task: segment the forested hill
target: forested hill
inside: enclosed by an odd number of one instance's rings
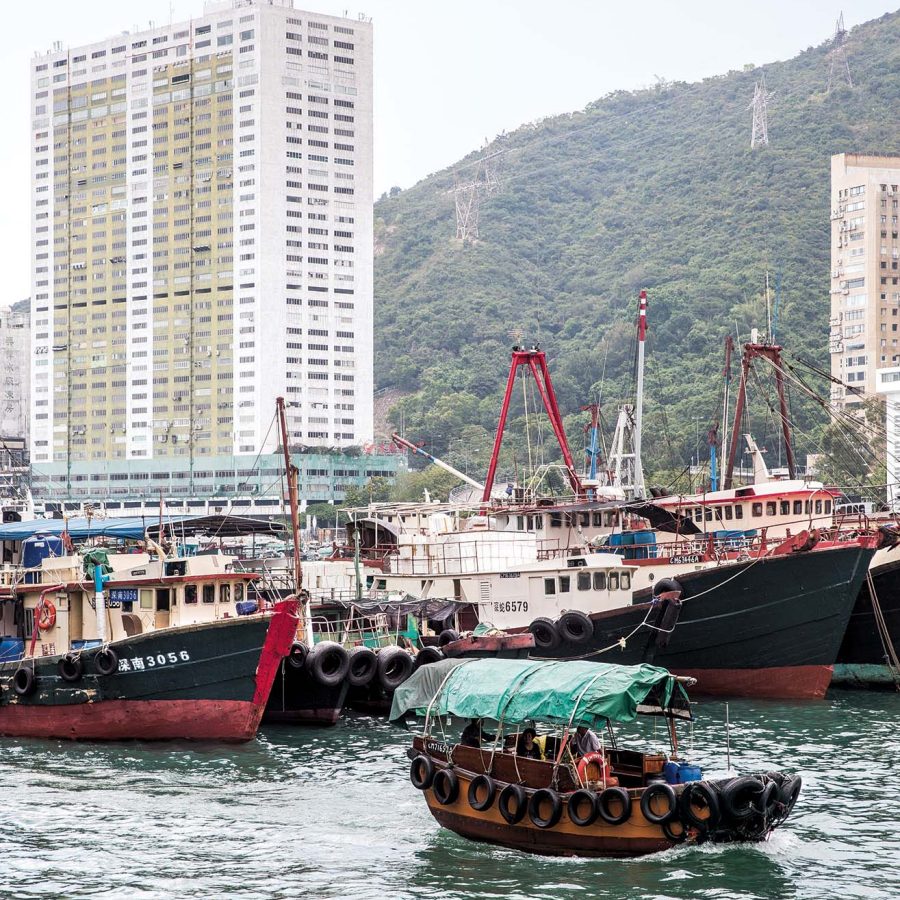
[[[826,95],[829,43],[808,49],[794,58],[691,83],[669,83],[644,91],[611,93],[579,112],[534,122],[496,140],[484,152],[505,149],[501,190],[482,201],[479,241],[464,245],[454,238],[453,171],[478,158],[479,152],[376,205],[376,384],[411,393],[393,413],[408,432],[443,453],[457,436],[484,454],[487,434],[494,428],[509,361],[510,331],[520,327],[527,343],[539,341],[548,354],[570,435],[585,418],[579,407],[595,398],[600,386],[607,416],[632,387],[634,322],[638,290],[647,288],[650,299],[647,434],[652,468],[681,467],[693,451],[696,432],[717,416],[724,336],[730,332],[746,340],[751,326],[765,327],[764,290],[766,269],[779,289],[776,338],[793,353],[828,368],[830,156],[840,152],[900,153],[900,14],[892,13],[851,30],[846,44],[854,86],[841,82]],[[761,75],[775,95],[769,107],[769,146],[750,150],[750,101]],[[813,450],[825,413],[793,394],[791,411],[808,438],[798,440],[800,454]]]

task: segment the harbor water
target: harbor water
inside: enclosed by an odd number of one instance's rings
[[[900,728],[900,694],[832,691],[824,702],[793,704],[736,700],[729,704],[732,762],[743,771],[777,769],[801,772],[805,786],[792,816],[767,844],[688,847],[627,861],[541,858],[470,842],[438,827],[407,777],[409,734],[378,719],[348,715],[333,729],[264,728],[257,740],[238,746],[120,743],[110,745],[0,739],[0,895],[4,898],[324,898],[432,897],[441,899],[586,897],[609,898],[875,898],[900,896]],[[692,758],[708,771],[725,768],[725,704],[717,701],[698,701]]]

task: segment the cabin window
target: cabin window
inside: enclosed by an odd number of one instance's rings
[[[573,527],[575,523],[575,515],[571,513],[564,513],[563,520],[566,527]]]
[[[562,517],[560,513],[550,513],[550,526],[556,528],[561,527],[562,523]]]
[[[752,504],[752,513],[753,517],[762,517],[762,503],[757,502]]]
[[[215,584],[204,584],[202,587],[202,597],[203,603],[215,603]]]
[[[804,513],[808,515],[811,511],[811,503],[809,500],[805,500],[807,501],[804,501]]]
[[[607,580],[605,572],[595,572],[593,575],[593,585],[595,591],[605,591],[607,588]]]
[[[626,571],[621,573],[620,577],[621,583],[621,589],[627,591],[631,589],[631,573]]]
[[[822,514],[823,505],[821,499],[817,499],[815,502],[815,512],[818,516]]]
[[[832,510],[832,500],[824,500],[824,514],[830,514]]]
[[[386,579],[377,579],[375,584],[376,590],[386,590]]]
[[[702,508],[698,507],[694,509],[694,518],[697,522],[702,520]]]
[[[790,501],[782,500],[780,503],[780,514],[784,516],[790,514]]]
[[[34,632],[34,608],[26,608],[24,611],[24,628],[25,634],[30,634]]]
[[[544,587],[545,595],[556,595],[556,582],[554,578],[544,578]]]
[[[517,516],[517,530],[521,531],[525,530],[525,516]]]
[[[577,587],[579,591],[586,591],[591,589],[592,578],[590,572],[579,572],[577,576]]]
[[[591,523],[590,522],[590,513],[586,512],[578,514],[579,519],[579,523],[581,527],[589,527]]]
[[[617,517],[615,512],[607,512],[603,514],[604,522],[604,527],[614,527],[617,523]]]
[[[705,521],[712,521],[712,512],[713,512],[711,508],[706,508],[705,511]]]
[[[733,517],[733,510],[731,506],[724,506],[724,516],[726,520],[731,520]]]
[[[189,584],[184,586],[184,600],[185,604],[197,604],[197,588],[196,584]]]
[[[612,591],[618,590],[620,581],[619,574],[618,572],[610,572],[608,578],[609,590]]]
[[[776,501],[766,501],[766,516],[776,516]]]
[[[140,609],[153,609],[153,590],[142,589],[140,592]]]
[[[735,519],[741,519],[744,517],[743,510],[743,504],[735,505],[734,511],[735,513]]]
[[[571,580],[570,576],[560,576],[559,581],[559,593],[569,593],[571,590]]]
[[[234,596],[235,602],[239,602],[243,601],[244,597],[244,582],[240,582],[235,585]]]
[[[160,612],[168,612],[170,609],[171,598],[170,589],[166,588],[161,588],[156,590],[156,609]]]
[[[802,515],[802,501],[796,499],[793,503],[793,515]]]
[[[602,527],[602,514],[595,511],[592,515],[593,526],[597,528]]]
[[[231,585],[227,583],[220,584],[220,602],[225,603],[231,603]]]

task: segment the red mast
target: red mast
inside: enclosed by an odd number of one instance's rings
[[[770,361],[775,371],[776,386],[779,402],[779,410],[790,479],[796,479],[796,469],[785,393],[781,354],[782,348],[777,345],[746,343],[744,349],[738,395],[723,486],[726,490],[733,487],[733,470],[739,442],[741,420],[746,400],[746,386],[749,372],[754,358],[764,358]]]
[[[486,479],[482,500],[486,503],[490,500],[516,376],[519,366],[526,367],[532,374],[563,456],[569,482],[576,496],[582,495],[583,491],[569,448],[555,394],[546,362],[545,353],[536,345],[529,350],[513,346],[511,365]]]

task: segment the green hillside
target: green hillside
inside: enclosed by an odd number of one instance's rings
[[[723,339],[728,332],[747,340],[751,326],[765,327],[764,287],[766,269],[780,286],[776,338],[793,354],[828,368],[830,156],[839,152],[900,153],[900,14],[894,12],[849,32],[848,49],[854,87],[839,86],[826,96],[829,44],[806,50],[793,59],[704,80],[606,96],[580,112],[531,123],[495,141],[487,150],[505,149],[502,189],[482,202],[479,242],[463,245],[454,238],[453,170],[477,158],[477,154],[376,205],[376,384],[410,393],[393,412],[395,422],[459,464],[465,452],[473,470],[483,470],[508,368],[511,329],[521,328],[526,343],[537,341],[546,349],[573,445],[581,447],[582,406],[601,392],[605,416],[614,419],[616,403],[631,392],[636,292],[646,287],[650,301],[645,449],[650,469],[674,471],[687,464],[709,422],[718,418]],[[826,415],[795,392],[791,399],[799,456],[816,451]],[[750,101],[762,73],[775,96],[769,112],[770,146],[750,151]],[[773,417],[757,402],[753,430],[772,445]]]

